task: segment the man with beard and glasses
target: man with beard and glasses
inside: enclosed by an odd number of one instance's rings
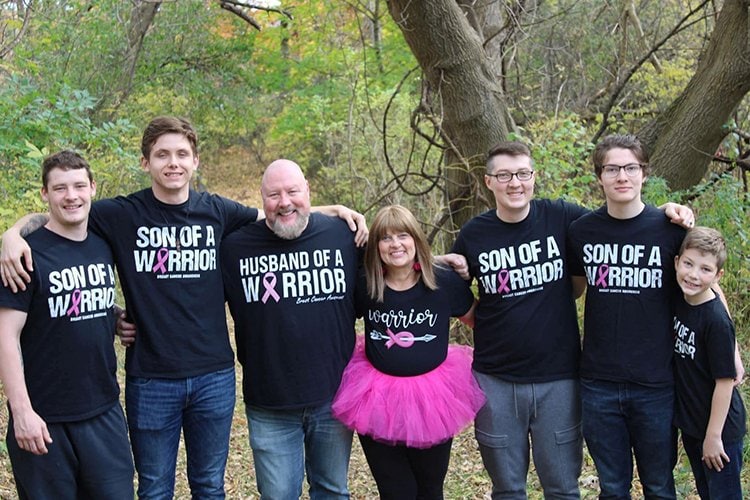
[[[266,219],[244,226],[224,239],[221,254],[225,293],[235,324],[237,355],[243,369],[243,391],[258,488],[262,498],[283,499],[300,498],[305,472],[310,486],[310,498],[348,498],[347,478],[352,432],[331,415],[331,403],[354,348],[354,288],[360,257],[352,232],[343,220],[310,212],[310,190],[302,171],[296,163],[281,159],[270,164],[262,177],[261,192]]]

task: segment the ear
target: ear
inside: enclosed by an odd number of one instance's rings
[[[490,184],[493,178],[485,174],[484,176],[484,180],[485,184],[488,189],[491,189]]]
[[[147,172],[149,169],[149,164],[148,159],[142,156],[140,161],[141,167],[143,170]]]
[[[724,269],[722,269],[718,271],[713,282],[716,283],[718,283],[720,279],[724,274]]]
[[[40,191],[42,200],[46,203],[48,203],[48,193],[47,188],[43,186]]]
[[[96,182],[93,180],[91,180],[91,187],[92,189],[91,194],[91,198],[95,198],[94,197],[96,194]]]
[[[675,269],[677,269],[679,261],[680,256],[678,255],[674,257],[674,258]]]

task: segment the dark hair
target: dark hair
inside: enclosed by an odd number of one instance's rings
[[[526,156],[531,158],[531,152],[529,147],[525,143],[518,141],[508,141],[497,144],[488,151],[486,161],[486,172],[491,175],[492,169],[491,163],[493,158],[496,156],[504,155],[513,157]]]
[[[191,123],[186,119],[178,117],[166,116],[161,116],[155,118],[148,124],[143,133],[141,145],[141,152],[144,158],[148,159],[153,146],[160,137],[165,134],[174,133],[183,135],[190,143],[193,154],[197,157],[198,151],[197,145],[198,141],[197,134]]]
[[[613,149],[625,149],[630,150],[642,166],[643,176],[649,175],[649,156],[646,149],[637,136],[630,134],[615,134],[607,136],[597,144],[592,155],[596,176],[601,179],[602,168],[606,159],[608,152]]]
[[[42,184],[46,189],[50,170],[57,168],[67,171],[70,170],[84,169],[91,183],[94,179],[89,165],[81,155],[71,150],[63,150],[46,157],[43,161],[42,166]]]
[[[696,226],[688,231],[683,241],[678,254],[682,255],[685,250],[691,249],[695,249],[704,254],[709,254],[715,256],[717,260],[717,271],[722,269],[727,257],[726,245],[723,237],[719,231],[715,229],[701,226]]]

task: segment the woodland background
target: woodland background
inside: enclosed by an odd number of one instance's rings
[[[138,165],[140,133],[151,118],[164,113],[189,117],[200,135],[201,166],[195,186],[259,206],[259,178],[265,165],[282,156],[302,164],[311,185],[315,204],[343,203],[371,217],[382,204],[398,202],[412,208],[424,225],[438,253],[447,250],[462,222],[493,204],[481,178],[483,154],[501,139],[518,138],[531,144],[537,172],[537,197],[563,198],[593,208],[602,203],[589,158],[594,142],[608,132],[635,132],[650,148],[654,175],[647,181],[646,197],[656,205],[668,199],[692,205],[700,223],[721,229],[731,249],[722,284],[733,314],[746,366],[750,359],[750,198],[747,181],[750,149],[750,2],[737,0],[281,0],[257,2],[225,0],[0,0],[0,228],[6,228],[23,213],[45,209],[39,197],[40,158],[63,147],[82,151],[94,168],[100,198],[126,193],[149,185]],[[470,429],[455,442],[446,498],[483,498],[490,491]],[[238,402],[226,484],[230,498],[257,497],[242,405]],[[357,445],[351,469],[353,496],[373,498],[376,491]],[[4,441],[0,446],[0,498],[15,497]],[[687,461],[682,459],[676,471],[680,498],[695,495]],[[588,456],[581,481],[584,497],[596,496],[595,470]],[[183,467],[178,476],[178,498],[188,497]],[[471,343],[470,332],[456,328],[456,341]],[[541,498],[535,478],[528,487],[531,497]],[[0,408],[0,429],[6,429],[7,411]],[[750,495],[750,474],[745,467],[744,487]]]

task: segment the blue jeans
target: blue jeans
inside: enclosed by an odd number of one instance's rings
[[[475,422],[475,432],[484,466],[493,482],[492,499],[519,500],[526,499],[527,478],[531,451],[538,476],[546,499],[580,499],[578,480],[582,468],[583,446],[581,434],[581,412],[578,380],[562,380],[540,383],[529,383],[525,384],[508,382],[493,376],[474,371],[474,375],[486,396],[487,402],[477,415]]]
[[[723,442],[724,450],[730,460],[720,471],[707,468],[701,461],[703,440],[688,436],[683,433],[682,438],[684,449],[689,459],[694,476],[697,489],[701,499],[720,500],[742,500],[741,479],[740,475],[743,458],[743,439],[731,443]]]
[[[320,406],[289,410],[271,410],[247,405],[246,412],[248,421],[250,445],[252,449],[258,489],[262,499],[279,500],[298,500],[302,492],[302,485],[305,472],[310,486],[310,500],[349,498],[347,479],[353,433],[331,415],[330,402]]]
[[[128,376],[126,382],[126,404],[128,424],[136,469],[138,473],[138,498],[143,499],[173,499],[176,461],[181,430],[184,435],[187,463],[188,480],[193,498],[209,499],[224,498],[224,479],[235,400],[235,371],[231,368],[193,377],[175,379],[145,378]]]
[[[599,499],[630,499],[633,465],[631,451],[635,456],[639,477],[646,499],[676,499],[674,480],[672,471],[676,462],[676,431],[672,425],[674,406],[674,390],[672,386],[655,388],[632,383],[619,383],[583,378],[581,382],[581,393],[583,408],[583,435],[598,472],[601,491]]]

